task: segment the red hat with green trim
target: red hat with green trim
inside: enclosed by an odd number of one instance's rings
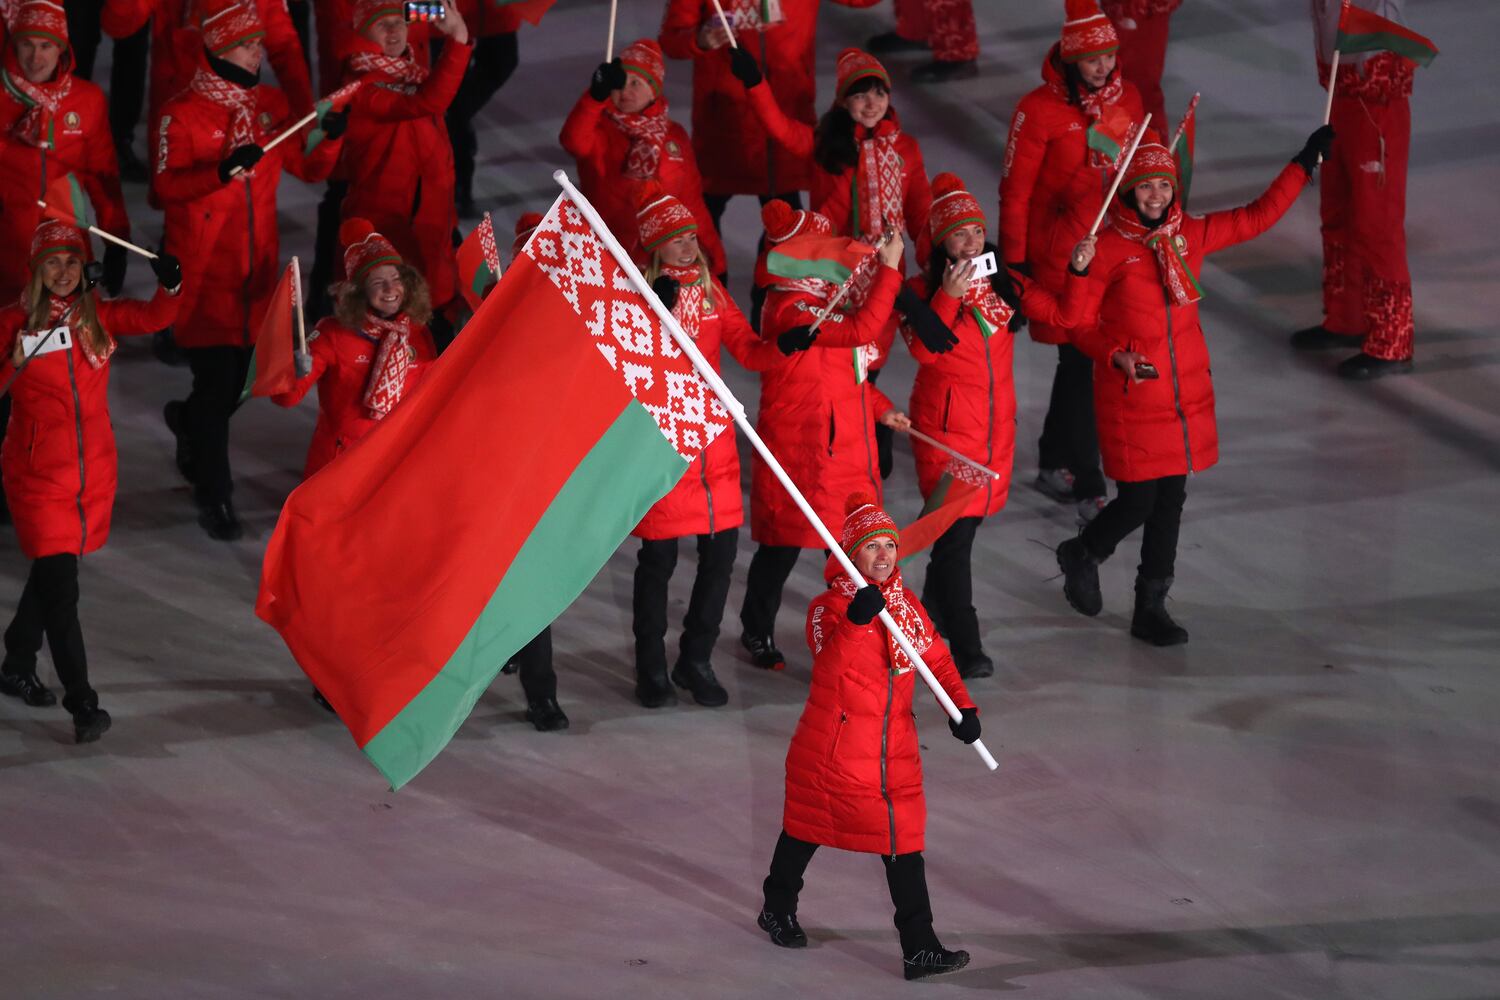
[[[929,220],[932,245],[936,246],[955,229],[972,223],[986,229],[984,213],[978,201],[965,187],[962,181],[953,173],[941,173],[934,178],[932,184],[932,199]]]
[[[9,33],[14,37],[32,36],[50,39],[63,49],[70,47],[65,9],[61,4],[46,0],[30,0],[18,8],[9,26]]]
[[[349,281],[358,283],[372,268],[384,264],[399,265],[404,262],[393,245],[383,236],[377,232],[371,222],[362,218],[354,217],[344,221],[339,230],[339,240],[345,246],[344,257],[345,270]]]
[[[1148,129],[1146,134],[1129,164],[1120,187],[1121,194],[1133,189],[1136,184],[1153,177],[1165,177],[1171,180],[1174,190],[1181,188],[1176,160],[1163,144],[1155,131]]]
[[[886,535],[899,543],[899,529],[890,515],[879,506],[873,496],[867,493],[859,492],[850,495],[846,502],[846,514],[840,542],[841,547],[851,558],[860,547],[873,538]]]
[[[637,201],[637,219],[641,243],[646,251],[652,251],[673,237],[689,231],[696,232],[698,228],[697,221],[685,205],[677,198],[665,192],[657,182],[648,180],[642,183]]]
[[[1120,39],[1110,18],[1101,11],[1096,0],[1066,0],[1060,54],[1062,61],[1071,63],[1118,50],[1120,46]]]
[[[831,221],[819,213],[802,209],[796,209],[780,198],[773,198],[762,207],[761,216],[767,239],[771,245],[779,244],[799,235],[832,235]]]
[[[208,0],[203,6],[200,23],[204,46],[213,56],[220,56],[238,46],[264,37],[266,32],[253,2],[243,3],[238,0]]]
[[[522,215],[515,224],[515,234],[512,246],[513,255],[520,255],[528,239],[543,220],[543,216],[536,212],[529,212]]]
[[[387,16],[402,17],[402,3],[391,0],[357,0],[352,6],[352,17],[354,30],[361,33],[375,21]]]
[[[856,82],[869,77],[879,78],[887,91],[891,90],[891,80],[887,71],[876,57],[860,49],[851,47],[845,49],[839,54],[836,64],[836,100],[841,100],[847,96],[848,91]]]
[[[663,52],[657,42],[651,39],[641,39],[631,44],[621,51],[619,56],[624,70],[628,73],[634,73],[645,79],[651,87],[654,94],[658,96],[662,93],[665,66]]]
[[[56,254],[73,253],[86,263],[91,257],[89,241],[81,230],[56,219],[46,218],[36,227],[30,247],[29,264],[33,271],[48,257]]]

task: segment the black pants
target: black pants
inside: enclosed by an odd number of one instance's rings
[[[1079,500],[1105,496],[1106,490],[1101,468],[1092,397],[1093,362],[1074,346],[1058,345],[1058,360],[1047,413],[1039,443],[1039,464],[1042,469],[1066,468],[1074,474],[1074,496]]]
[[[760,544],[752,556],[747,575],[745,595],[740,616],[744,632],[753,636],[773,636],[776,617],[781,603],[784,586],[795,566],[802,549],[794,546],[777,546]]]
[[[64,690],[64,707],[72,714],[97,708],[97,695],[89,684],[86,653],[78,614],[79,592],[78,557],[70,553],[45,556],[33,561],[14,617],[4,634],[5,655],[4,672],[13,676],[35,673],[37,656],[45,636],[51,653],[54,667]]]
[[[893,856],[882,855],[890,895],[895,908],[894,922],[899,934],[903,953],[908,956],[923,950],[939,950],[941,946],[933,930],[933,918],[925,875],[924,859],[920,851]],[[778,838],[768,875],[763,885],[765,910],[779,914],[795,914],[805,871],[819,845],[796,839],[783,831]]]
[[[149,23],[127,38],[114,40],[108,94],[110,130],[117,147],[129,147],[143,109],[148,76],[150,29]],[[100,23],[104,0],[70,0],[66,7],[70,43],[75,61],[74,73],[84,79],[92,79],[97,50],[102,40]]]
[[[715,195],[704,195],[704,200],[715,229],[722,235],[722,216],[732,195]],[[761,315],[768,289],[753,283],[751,291],[751,312],[749,318],[752,328],[759,332]],[[769,201],[779,199],[799,210],[802,206],[801,194],[797,191],[792,191],[774,194],[757,196],[759,203],[763,206]],[[765,235],[762,231],[757,248],[757,258],[765,251]]]
[[[882,423],[876,422],[874,426],[874,434],[876,442],[879,473],[882,481],[888,479],[892,472],[894,463],[893,452],[894,429]],[[878,383],[883,368],[868,372],[868,381],[873,386]]]
[[[333,312],[333,304],[328,289],[333,279],[335,255],[340,253],[338,233],[340,227],[342,204],[350,185],[345,180],[329,180],[318,206],[313,266],[309,279],[308,315],[306,319],[309,324]]]
[[[518,33],[508,33],[479,38],[459,88],[445,115],[455,162],[455,190],[460,200],[471,199],[477,158],[478,142],[474,120],[495,93],[507,82],[519,64]]]
[[[192,389],[183,406],[181,414],[182,428],[193,454],[195,469],[195,498],[203,506],[226,502],[231,498],[233,488],[228,449],[230,418],[235,410],[247,376],[250,354],[249,349],[227,346],[185,349],[193,378]]]
[[[973,543],[982,517],[961,517],[933,544],[921,598],[939,632],[945,636],[955,658],[962,662],[982,654],[977,614],[973,604],[971,559]]]
[[[693,663],[708,663],[719,634],[737,547],[738,527],[697,536],[698,567],[683,624],[680,646],[680,660]],[[633,622],[637,674],[643,677],[664,675],[667,669],[665,638],[667,627],[668,586],[678,558],[678,539],[642,540],[634,577]]]
[[[520,682],[528,704],[556,698],[557,681],[553,666],[553,650],[549,626],[514,655],[513,660],[517,665]]]
[[[1117,545],[1135,529],[1144,525],[1138,574],[1147,580],[1163,580],[1173,577],[1181,517],[1186,495],[1186,475],[1177,475],[1139,482],[1118,482],[1116,496],[1082,532],[1081,537],[1089,553],[1101,561],[1112,555]]]

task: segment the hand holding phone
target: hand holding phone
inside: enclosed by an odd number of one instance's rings
[[[403,16],[405,21],[409,23],[418,22],[429,22],[442,20],[446,15],[445,5],[437,0],[406,0],[403,4]]]
[[[1136,380],[1140,381],[1156,379],[1160,377],[1158,369],[1149,361],[1137,361],[1134,367],[1134,372]]]
[[[974,269],[971,275],[971,280],[986,278],[997,273],[998,265],[995,252],[991,251],[972,258],[972,262]]]

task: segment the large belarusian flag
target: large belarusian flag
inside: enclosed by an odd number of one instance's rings
[[[1335,48],[1344,53],[1355,52],[1390,51],[1424,67],[1430,64],[1439,52],[1430,40],[1398,23],[1353,5],[1349,0],[1345,0],[1341,9]]]
[[[266,552],[256,613],[279,630],[300,666],[329,701],[365,753],[395,788],[410,780],[444,747],[504,663],[573,601],[649,508],[679,480],[690,463],[732,419],[662,327],[648,303],[576,205],[563,195],[464,330],[414,391],[366,439],[291,493]]]

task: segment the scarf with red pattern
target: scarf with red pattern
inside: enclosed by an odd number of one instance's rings
[[[611,102],[605,107],[604,114],[629,139],[629,146],[623,170],[624,176],[636,179],[646,179],[656,177],[665,140],[670,124],[667,114],[667,103],[664,97],[659,97],[639,113],[630,114],[620,113]]]
[[[46,324],[39,333],[62,325],[66,315],[66,323],[73,340],[80,348],[91,367],[97,370],[105,365],[117,347],[115,341],[104,330],[105,346],[102,355],[94,353],[79,318],[79,310],[73,307],[79,300],[79,292],[67,297],[49,296],[48,316]],[[29,308],[23,291],[21,303],[24,310]]]
[[[678,298],[671,311],[685,333],[694,340],[698,338],[702,317],[713,308],[707,296],[701,269],[695,266],[685,267],[668,266],[664,265],[659,272],[679,282]]]
[[[725,0],[722,5],[733,29],[736,34],[761,30],[779,23],[784,20],[781,4],[781,0]],[[718,25],[719,19],[715,11],[710,23]]]
[[[380,338],[362,402],[373,419],[383,419],[400,401],[407,386],[407,377],[415,361],[415,352],[411,345],[412,331],[410,318],[403,312],[395,320],[387,320],[368,312],[362,329],[368,336]]]
[[[896,149],[901,127],[889,116],[870,130],[856,124],[856,139],[858,147],[858,161],[852,183],[852,197],[850,233],[865,242],[873,244],[889,224],[899,230],[905,227],[903,203],[905,187],[904,161]]]
[[[909,599],[898,566],[879,588],[886,602],[886,609],[909,640],[914,650],[920,655],[926,653],[933,643],[933,637],[924,622],[915,599]],[[901,674],[913,670],[913,664],[899,646],[894,636],[886,629],[886,637],[894,673]],[[832,589],[851,599],[859,588],[849,576],[840,572],[831,582]]]
[[[963,308],[974,318],[986,339],[1005,328],[1016,311],[997,296],[989,277],[971,280],[962,300]]]
[[[1078,90],[1079,108],[1090,121],[1090,128],[1102,121],[1106,107],[1116,105],[1123,96],[1123,78],[1118,68],[1111,73],[1104,87],[1092,91],[1085,85],[1080,84]],[[1055,67],[1053,58],[1049,55],[1043,75],[1050,92],[1066,103],[1071,103],[1069,91],[1064,73]],[[1088,152],[1089,165],[1097,168],[1109,166],[1109,161],[1100,151],[1090,148]]]
[[[1148,247],[1155,255],[1165,290],[1176,305],[1185,306],[1199,301],[1204,295],[1196,277],[1188,267],[1184,256],[1187,251],[1186,238],[1179,235],[1185,216],[1178,201],[1174,199],[1164,220],[1153,229],[1142,223],[1134,209],[1116,199],[1110,208],[1110,222],[1114,229],[1128,240]]]
[[[400,56],[390,56],[380,52],[362,51],[350,56],[348,61],[351,69],[360,75],[369,74],[384,78],[375,82],[380,86],[406,94],[414,94],[429,75],[429,70],[416,62],[409,48]]]
[[[228,110],[230,114],[229,126],[226,130],[226,153],[243,145],[256,143],[258,137],[255,119],[257,102],[254,90],[240,86],[219,76],[206,67],[200,67],[191,79],[190,88],[193,92]]]
[[[0,72],[0,79],[6,92],[26,109],[12,126],[10,135],[26,145],[46,149],[55,148],[55,119],[63,101],[70,95],[73,77],[64,63],[66,54],[60,59],[58,69],[52,82],[32,83],[26,80],[14,58],[7,52],[6,65]]]

